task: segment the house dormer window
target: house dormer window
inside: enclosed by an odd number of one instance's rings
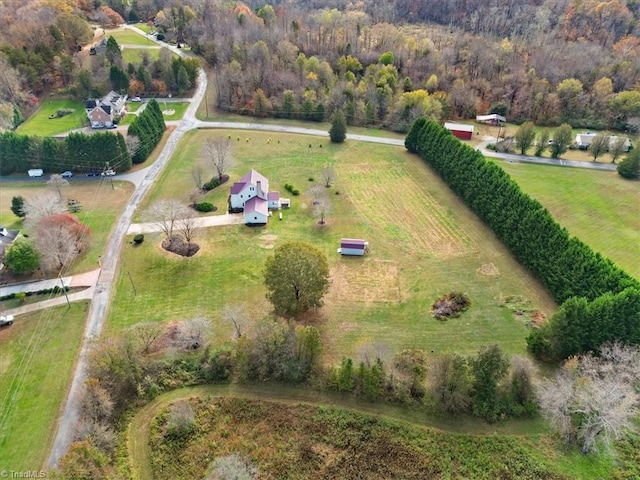
[[[250,187],[250,190],[253,191],[254,189],[254,187]]]

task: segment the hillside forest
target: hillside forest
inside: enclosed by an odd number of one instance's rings
[[[566,122],[575,127],[609,128],[632,133],[640,131],[640,3],[636,0],[445,0],[437,3],[412,0],[346,2],[338,0],[314,0],[306,2],[235,2],[183,0],[107,0],[91,2],[84,0],[7,0],[0,5],[0,17],[7,27],[0,32],[0,127],[12,128],[38,104],[38,97],[51,92],[83,98],[107,92],[115,86],[132,94],[161,95],[182,90],[171,73],[170,55],[153,61],[142,55],[138,65],[115,63],[126,77],[110,75],[115,60],[104,54],[82,60],[78,49],[92,44],[95,30],[127,21],[149,21],[169,42],[186,43],[216,71],[217,107],[228,112],[324,121],[336,110],[343,108],[348,124],[381,126],[405,133],[416,117],[465,119],[488,112],[504,114],[513,122],[533,121],[538,125],[556,125]]]

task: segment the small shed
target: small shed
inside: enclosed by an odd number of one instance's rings
[[[280,207],[284,209],[289,209],[291,205],[290,200],[289,198],[280,198]]]
[[[366,250],[368,246],[368,242],[364,240],[360,239],[342,238],[338,252],[342,255],[353,255],[360,256],[364,255]]]
[[[453,135],[462,140],[469,140],[472,138],[474,130],[474,126],[472,125],[454,123],[450,122],[446,122],[444,125],[445,129],[450,130],[453,134]]]
[[[498,126],[499,125],[506,122],[506,118],[503,116],[496,114],[489,114],[487,115],[477,115],[476,117],[476,121],[481,122],[489,123],[492,125]]]

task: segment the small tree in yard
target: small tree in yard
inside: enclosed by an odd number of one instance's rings
[[[233,168],[235,162],[232,156],[231,140],[227,137],[222,137],[218,138],[208,138],[205,142],[202,148],[202,152],[205,158],[211,165],[214,169],[219,180],[222,181],[226,172]]]
[[[515,135],[515,139],[516,145],[522,155],[526,154],[526,151],[533,145],[536,133],[535,132],[535,126],[533,122],[525,122],[517,130]]]
[[[332,185],[335,181],[337,177],[335,170],[331,167],[325,167],[321,172],[321,177],[323,180],[325,188],[328,188],[332,186]]]
[[[236,340],[241,338],[249,321],[247,314],[246,314],[244,305],[227,305],[223,310],[222,317],[224,321],[232,324],[234,331],[234,337]]]
[[[609,141],[608,146],[608,151],[612,158],[612,163],[616,163],[617,159],[624,153],[627,140],[627,138],[622,136],[618,136],[613,139],[613,141]]]
[[[51,192],[47,192],[35,196],[25,201],[23,210],[25,213],[25,226],[29,229],[36,229],[41,219],[45,217],[66,212],[66,208],[57,195]]]
[[[171,406],[171,408],[167,417],[166,430],[166,436],[178,439],[183,439],[189,436],[195,428],[196,424],[196,418],[194,409],[188,400],[179,400]]]
[[[471,380],[469,363],[467,359],[460,355],[456,354],[443,356],[432,363],[430,368],[431,386],[432,394],[446,413],[456,414],[467,412],[471,404]]]
[[[322,298],[329,288],[329,269],[327,260],[323,253],[315,247],[309,244],[301,242],[292,242],[283,244],[274,250],[274,255],[267,259],[264,273],[266,286],[268,291],[267,297],[273,304],[276,314],[288,317],[294,317],[322,304]]]
[[[330,213],[332,205],[326,189],[320,185],[316,185],[310,189],[308,195],[312,199],[313,213],[315,217],[319,218],[318,224],[325,225],[325,217]]]
[[[603,154],[608,150],[609,140],[609,136],[603,133],[599,133],[593,138],[589,147],[589,151],[592,158],[595,163],[598,157]]]
[[[334,114],[332,118],[332,123],[331,127],[329,131],[330,139],[332,143],[343,143],[346,138],[347,127],[346,120],[344,114],[341,110],[337,110]]]
[[[54,174],[50,176],[50,180],[47,182],[47,186],[52,190],[57,193],[61,201],[63,198],[62,193],[63,189],[67,188],[69,186],[69,182],[59,174]]]
[[[152,204],[150,208],[145,213],[145,217],[151,222],[157,225],[165,235],[168,238],[172,237],[176,225],[176,221],[180,218],[180,215],[183,210],[183,206],[179,200],[175,199],[169,199],[167,200],[161,200]]]
[[[640,178],[640,149],[633,149],[626,157],[618,166],[617,170],[619,175],[625,178],[630,179],[635,179]]]
[[[550,135],[549,130],[545,128],[539,133],[535,146],[535,156],[541,156],[547,148]]]
[[[20,196],[13,196],[12,199],[11,210],[16,216],[20,218],[25,218],[26,214],[24,207],[25,201],[24,197]]]
[[[38,224],[36,234],[36,246],[40,254],[43,266],[50,271],[59,271],[70,265],[75,258],[87,248],[90,232],[89,228],[81,223],[74,217],[67,213],[59,213],[42,218]]]
[[[552,158],[558,158],[566,152],[571,143],[572,139],[572,130],[570,125],[566,123],[561,125],[554,131],[553,138],[553,142],[550,146],[551,154]]]
[[[505,357],[498,345],[493,345],[482,348],[479,352],[476,358],[471,361],[472,372],[474,376],[473,385],[473,411],[474,415],[481,417],[490,422],[494,422],[498,420],[501,413],[499,393],[499,383],[506,375],[509,369],[509,361]]]
[[[36,270],[39,266],[40,260],[38,252],[32,242],[24,238],[18,238],[6,249],[4,261],[8,268],[12,270],[16,274],[20,275],[30,273]]]

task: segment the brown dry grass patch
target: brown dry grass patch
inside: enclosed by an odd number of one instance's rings
[[[494,264],[490,262],[491,263],[486,263],[481,265],[476,271],[481,275],[488,276],[496,276],[500,275],[500,273],[498,269]]]
[[[375,303],[399,303],[401,299],[401,294],[399,278],[399,269],[395,263],[376,260],[350,259],[345,258],[331,269],[331,285],[327,297],[333,301]]]

